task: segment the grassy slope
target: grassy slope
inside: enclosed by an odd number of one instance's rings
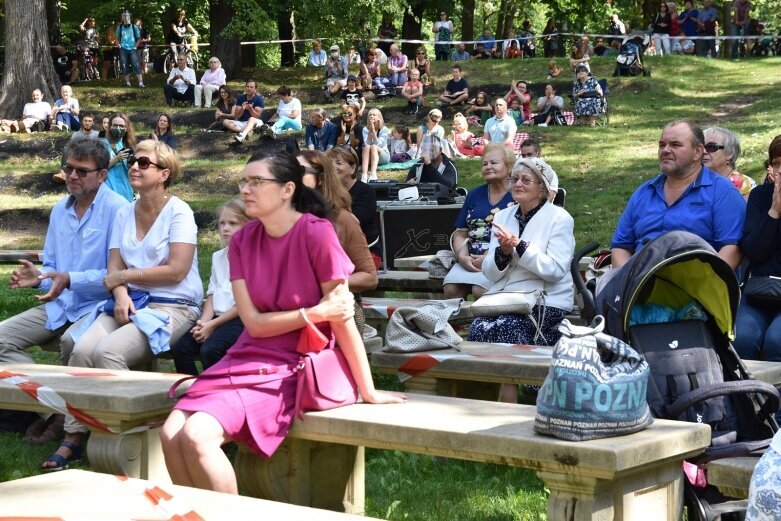
[[[611,124],[604,128],[560,128],[534,129],[533,134],[543,142],[543,153],[559,174],[562,186],[568,189],[567,210],[575,217],[578,244],[596,240],[606,246],[627,198],[641,182],[658,173],[655,144],[665,123],[678,118],[692,118],[703,126],[723,125],[740,135],[743,154],[737,168],[760,182],[767,144],[778,131],[778,116],[781,103],[775,95],[781,81],[773,72],[781,63],[781,57],[745,62],[710,61],[693,58],[669,57],[647,60],[654,73],[651,78],[624,78],[610,81]],[[529,471],[431,458],[392,452],[370,451],[367,466],[367,495],[370,515],[390,519],[544,519],[545,490]],[[494,62],[469,64],[467,71],[472,86],[478,85],[477,78],[488,78],[495,93],[516,77],[533,81],[539,94],[546,64],[541,60],[531,63]],[[38,462],[54,445],[39,450],[20,443],[18,436],[0,433],[0,481],[35,474]],[[311,72],[275,70],[256,74],[262,79],[264,94],[284,83],[298,87],[305,106],[317,105],[317,76]],[[162,106],[162,93],[156,92],[151,100],[126,97],[124,89],[91,86],[77,89],[83,99],[89,96],[99,97],[106,109],[113,99],[128,100],[130,113]],[[219,156],[227,138],[217,135],[214,152],[209,159],[193,160],[190,164],[224,173],[225,183],[234,181],[244,160]],[[196,209],[212,210],[224,199],[210,191],[211,185],[184,181],[175,190]],[[56,198],[1,189],[2,208],[48,208]],[[0,162],[0,176],[22,176],[29,172],[53,171],[55,162],[12,158]],[[0,320],[33,305],[32,292],[11,291],[0,285]],[[204,279],[208,279],[211,252],[219,246],[215,232],[203,231],[200,241],[199,258]],[[469,188],[480,183],[479,162],[462,160],[458,162],[461,183]],[[404,122],[411,126],[415,121],[402,115],[402,101],[393,100],[382,105],[388,123]],[[592,67],[598,77],[611,76],[613,60],[595,60]],[[29,237],[1,247],[39,247],[42,237]],[[447,80],[448,68],[435,63],[434,75],[440,86]],[[7,281],[11,268],[0,267],[0,280]],[[380,378],[383,387],[394,386],[394,381]],[[179,132],[196,133],[196,128],[179,127]],[[46,354],[38,353],[36,359],[51,361]],[[385,177],[401,177],[401,172],[390,172]],[[336,111],[336,105],[326,107],[331,114]],[[430,95],[427,100],[430,107],[435,99]],[[445,113],[447,123],[453,114]]]

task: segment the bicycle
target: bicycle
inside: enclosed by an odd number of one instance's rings
[[[177,45],[178,53],[174,53],[173,49],[169,49],[166,53],[163,63],[163,72],[167,74],[171,70],[177,66],[176,59],[178,54],[185,54],[187,61],[187,67],[197,70],[200,63],[200,57],[192,42],[185,38],[184,43]]]
[[[78,57],[80,73],[80,79],[85,81],[98,80],[100,79],[100,74],[97,68],[97,43],[85,39],[77,44],[79,55]]]

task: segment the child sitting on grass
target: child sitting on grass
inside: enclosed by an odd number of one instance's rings
[[[468,130],[468,125],[465,116],[461,113],[457,113],[453,119],[453,130],[451,133],[451,138],[457,149],[461,154],[467,157],[477,157],[482,155],[484,147],[483,145],[473,145],[476,136]]]
[[[347,77],[347,87],[341,92],[341,97],[346,105],[356,106],[358,109],[358,115],[363,116],[366,106],[366,102],[362,92],[358,87],[358,80],[353,74]]]
[[[410,72],[408,81],[404,85],[401,94],[407,101],[407,108],[405,113],[411,115],[417,114],[423,101],[423,85],[420,79],[420,73],[417,69],[413,68]]]
[[[546,79],[555,79],[561,74],[561,70],[558,66],[555,60],[550,60],[548,64],[548,71]]]
[[[211,273],[206,300],[203,306],[202,313],[195,326],[174,345],[171,350],[177,372],[196,376],[198,372],[195,362],[195,356],[199,351],[204,370],[213,365],[221,359],[229,348],[235,343],[243,331],[244,326],[239,316],[232,291],[228,258],[228,245],[232,236],[246,224],[250,219],[245,212],[244,203],[240,197],[235,197],[219,207],[217,213],[220,238],[224,248],[213,254]]]
[[[390,163],[403,163],[409,161],[411,158],[409,151],[411,146],[409,129],[407,127],[400,125],[396,125],[389,140]]]
[[[509,114],[513,119],[515,121],[516,125],[520,125],[524,124],[523,113],[523,109],[520,101],[517,97],[512,99],[509,105]]]
[[[468,106],[465,113],[468,117],[468,123],[477,126],[483,126],[488,119],[493,116],[493,109],[488,94],[483,91],[479,91],[476,95],[475,98],[467,102]]]

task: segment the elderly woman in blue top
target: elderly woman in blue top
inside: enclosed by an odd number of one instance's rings
[[[114,313],[103,311],[77,340],[69,362],[69,366],[114,369],[126,369],[149,362],[155,354],[166,351],[194,325],[200,313],[200,305],[203,298],[203,285],[198,272],[197,253],[197,228],[192,211],[186,203],[168,193],[167,188],[176,178],[180,169],[177,153],[162,142],[147,140],[138,143],[133,156],[129,158],[131,183],[139,194],[139,199],[119,210],[114,222],[109,248],[108,274],[104,280],[104,287],[113,294]],[[65,416],[66,442],[56,451],[60,458],[51,458],[44,463],[44,468],[61,467],[80,455],[87,428],[73,417]],[[142,291],[148,295],[148,306],[144,309],[138,296]]]
[[[530,315],[508,314],[492,317],[475,317],[469,331],[468,340],[483,342],[542,345],[554,345],[560,337],[558,326],[572,307],[574,295],[569,268],[575,245],[573,219],[564,209],[548,202],[550,188],[558,185],[557,173],[541,158],[522,158],[516,162],[509,178],[512,196],[517,205],[500,211],[493,217],[491,245],[482,263],[482,272],[491,283],[488,293],[499,293],[505,291],[537,291],[542,292]]]

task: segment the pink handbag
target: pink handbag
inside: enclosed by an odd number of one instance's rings
[[[315,353],[309,353],[302,356],[296,369],[299,373],[297,385],[295,413],[299,419],[303,419],[302,411],[311,410],[327,410],[356,403],[358,398],[357,387],[346,359],[340,348],[324,349]]]

